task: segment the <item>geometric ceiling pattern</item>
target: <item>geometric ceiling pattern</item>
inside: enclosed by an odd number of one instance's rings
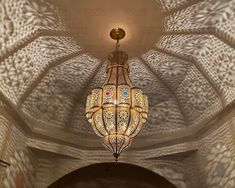
[[[139,136],[142,137],[159,133],[166,133],[188,128],[224,109],[227,105],[234,101],[235,93],[235,0],[203,0],[199,1],[183,0],[155,0],[161,8],[164,18],[164,27],[160,38],[150,50],[136,57],[129,59],[130,75],[134,85],[139,87],[149,96],[149,118]],[[0,8],[0,90],[2,94],[23,118],[27,123],[28,119],[35,126],[46,125],[66,132],[94,136],[93,132],[85,117],[85,107],[86,97],[92,88],[99,86],[103,83],[106,72],[106,63],[90,54],[71,37],[69,29],[63,19],[63,14],[57,6],[56,1],[37,0],[2,0]]]

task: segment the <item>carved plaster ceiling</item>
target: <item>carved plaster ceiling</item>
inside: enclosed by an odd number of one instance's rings
[[[130,55],[129,63],[131,72],[130,76],[135,86],[139,87],[149,96],[149,119],[137,139],[152,137],[156,135],[170,133],[189,129],[212,117],[235,100],[235,0],[145,0],[112,2],[108,0],[97,1],[53,0],[1,0],[0,7],[0,87],[1,94],[32,129],[39,134],[47,131],[52,134],[59,131],[68,140],[71,134],[84,139],[86,143],[88,138],[97,139],[84,115],[86,97],[93,87],[101,86],[105,77],[106,56],[113,47],[113,43],[109,38],[109,30],[117,24],[127,30],[127,38],[123,42],[123,47]]]

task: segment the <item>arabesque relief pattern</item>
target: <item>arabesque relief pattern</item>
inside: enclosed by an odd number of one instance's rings
[[[33,161],[33,155],[28,151],[16,151],[13,156],[10,157],[10,160],[11,166],[9,166],[6,170],[5,178],[3,180],[3,188],[14,188],[21,187],[34,188],[35,182],[35,176],[36,174],[35,165]]]
[[[165,14],[165,22],[162,36],[155,46],[143,55],[130,60],[131,78],[135,84],[143,89],[148,95],[151,102],[149,119],[147,124],[142,131],[142,135],[154,134],[164,132],[170,132],[186,128],[216,113],[221,110],[234,100],[234,40],[234,35],[228,27],[234,28],[234,0],[218,1],[195,1],[181,0],[179,1],[157,1]],[[12,0],[8,1],[4,0],[1,6],[1,37],[0,43],[2,48],[1,52],[3,60],[0,64],[0,75],[1,91],[17,110],[21,111],[25,118],[33,121],[36,126],[40,122],[53,127],[76,132],[93,134],[90,127],[84,118],[82,118],[85,106],[84,102],[85,94],[94,86],[101,86],[104,72],[99,77],[99,72],[101,64],[100,60],[94,58],[89,54],[84,53],[82,49],[68,33],[69,30],[63,20],[63,14],[55,2],[42,0],[38,1],[22,0],[18,1]]]

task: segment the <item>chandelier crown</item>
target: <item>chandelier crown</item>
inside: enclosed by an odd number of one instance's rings
[[[119,50],[115,50],[115,51],[110,53],[108,57],[108,60],[113,64],[120,64],[118,65],[128,64],[126,63],[128,59],[128,54],[126,52]]]
[[[138,134],[142,127],[143,123],[145,123],[147,119],[148,109],[148,99],[146,95],[143,95],[140,89],[133,87],[132,83],[129,77],[128,55],[123,51],[119,50],[120,45],[118,41],[125,37],[125,31],[122,29],[115,29],[111,31],[110,36],[117,41],[115,51],[108,55],[107,75],[102,88],[93,89],[91,94],[87,96],[86,111],[86,116],[91,124],[95,133],[102,138],[103,145],[114,154],[116,161],[122,151],[129,147],[134,137]]]

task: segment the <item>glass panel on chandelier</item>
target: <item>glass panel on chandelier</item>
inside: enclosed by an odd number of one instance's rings
[[[116,86],[114,85],[105,85],[103,88],[103,106],[112,106],[116,104]]]
[[[101,109],[99,110],[93,114],[91,124],[92,122],[92,126],[94,131],[97,135],[102,137],[107,135],[109,134],[107,130],[105,128],[102,116],[103,114],[103,110]]]
[[[119,85],[117,90],[118,90],[117,102],[118,106],[130,107],[131,105],[131,90],[130,86],[126,85]]]
[[[142,99],[143,101],[142,96],[142,92],[141,90],[137,88],[133,88],[132,91],[132,107],[138,111],[141,112],[142,110],[142,105],[143,107],[142,103]]]

